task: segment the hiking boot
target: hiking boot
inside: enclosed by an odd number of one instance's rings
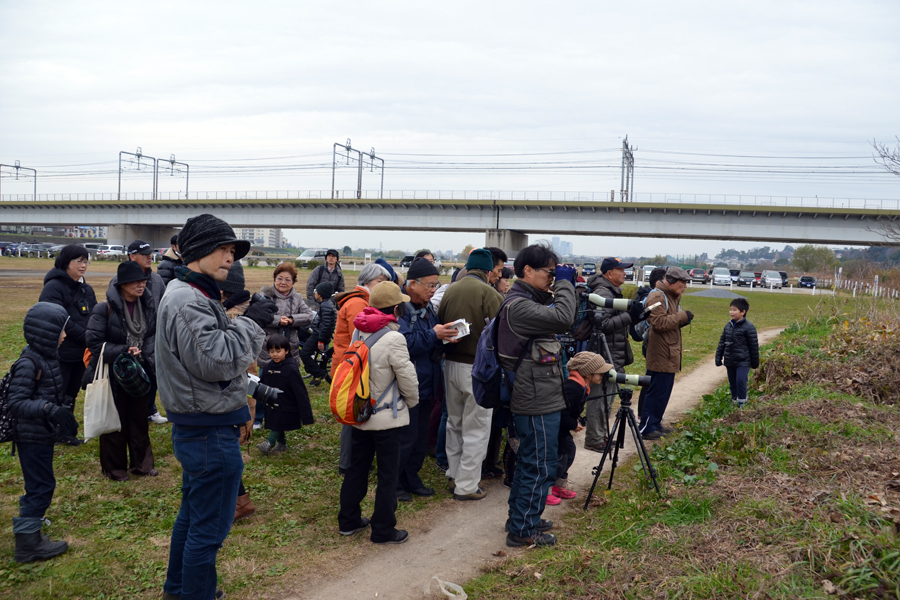
[[[552,494],[562,499],[573,499],[577,496],[577,492],[568,489],[564,487],[556,486],[555,485],[551,487]]]
[[[286,452],[287,448],[286,444],[284,443],[279,442],[272,448],[271,452],[274,453],[282,453]]]
[[[553,528],[554,523],[550,520],[544,519],[542,517],[536,526],[536,530],[539,532],[544,532],[548,531]],[[507,519],[504,530],[505,532],[509,532],[510,519]]]
[[[411,494],[421,497],[429,497],[435,495],[435,490],[432,488],[423,486],[423,487],[416,489],[410,491]]]
[[[602,453],[605,451],[607,443],[607,438],[605,438],[596,444],[591,444],[585,443],[584,448],[587,450],[593,451],[598,453]]]
[[[671,427],[661,426],[660,432],[661,431],[663,435],[667,435],[673,433],[675,430]]]
[[[647,433],[642,434],[642,440],[660,440],[663,436],[663,432],[660,430],[654,430],[654,431]]]
[[[543,532],[537,532],[531,536],[518,536],[511,533],[507,533],[506,543],[508,547],[538,546],[551,546],[556,544],[556,536],[552,534]]]
[[[346,530],[339,530],[339,534],[343,536],[351,536],[355,534],[368,528],[370,520],[366,517],[361,517],[360,521],[357,527]]]
[[[390,538],[385,540],[377,541],[373,539],[371,541],[376,544],[382,545],[393,544],[401,544],[405,542],[409,539],[409,533],[405,530],[395,530]]]
[[[255,507],[249,497],[249,493],[237,496],[237,502],[233,522],[239,521],[243,519],[251,517],[255,512]]]
[[[156,424],[164,424],[168,422],[168,420],[165,416],[164,418],[158,411],[148,417],[148,421],[152,422]]]
[[[482,499],[486,497],[487,493],[485,489],[479,486],[476,491],[470,494],[466,494],[462,495],[453,493],[453,497],[455,500],[462,501],[478,500]]]
[[[269,440],[265,440],[257,445],[257,448],[262,454],[267,455],[272,451],[273,447],[268,441]]]
[[[549,493],[546,499],[546,506],[553,506],[557,505],[561,503],[561,498],[557,497],[553,493]]]
[[[47,560],[68,551],[68,544],[64,541],[52,542],[41,530],[44,523],[41,518],[21,517],[13,517],[13,531],[15,535],[15,543],[14,560],[18,563],[28,563],[38,560]]]
[[[413,498],[411,494],[404,490],[397,490],[396,495],[397,500],[401,502],[411,502]]]
[[[309,382],[309,386],[313,387],[317,387],[321,384],[321,380],[315,377],[313,377]]]

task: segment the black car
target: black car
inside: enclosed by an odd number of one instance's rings
[[[404,256],[399,265],[402,268],[409,268],[414,260],[415,256],[410,255],[408,256]]]
[[[753,272],[745,271],[741,271],[736,282],[738,286],[750,286],[756,284],[756,277]]]
[[[816,288],[816,279],[811,276],[801,276],[799,282],[799,287],[804,288],[804,287],[809,288]]]
[[[779,273],[782,279],[782,285],[784,286],[788,286],[789,284],[789,278],[787,273],[783,271],[779,271],[778,273]]]
[[[582,266],[582,270],[581,274],[586,277],[590,275],[596,274],[596,263],[585,262]]]

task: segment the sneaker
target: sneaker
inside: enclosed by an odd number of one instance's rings
[[[409,533],[405,530],[395,530],[391,538],[381,541],[377,541],[373,539],[371,541],[376,544],[382,545],[393,544],[401,544],[405,542],[409,539]]]
[[[654,430],[654,431],[647,433],[642,434],[642,440],[660,440],[663,436],[663,432],[660,430]]]
[[[343,536],[351,536],[355,534],[368,528],[369,524],[369,518],[362,517],[357,527],[345,530],[339,530],[339,534]]]
[[[600,453],[604,453],[606,445],[605,444],[585,444],[584,449],[595,452]]]
[[[286,452],[287,448],[286,444],[285,443],[281,443],[279,442],[272,448],[271,452],[274,453],[282,453]]]
[[[262,428],[262,424],[257,422],[254,422],[253,426],[253,430],[259,430]]]
[[[267,455],[271,452],[273,447],[268,441],[269,440],[265,440],[258,444],[257,448],[262,454]]]
[[[736,406],[739,408],[743,408],[745,405],[747,401],[747,399],[737,399],[736,402]]]
[[[554,506],[560,504],[562,499],[556,496],[552,493],[549,493],[546,500],[546,505],[550,506]]]
[[[518,536],[511,533],[507,533],[506,543],[508,547],[538,546],[551,546],[556,544],[556,536],[552,534],[543,532],[537,532],[531,536]]]
[[[404,490],[397,490],[396,495],[398,501],[403,502],[410,502],[413,500],[412,495],[408,492]]]
[[[484,488],[478,487],[474,493],[468,494],[456,494],[454,491],[453,497],[455,500],[462,501],[466,501],[479,500],[484,498],[488,494]]]
[[[552,494],[562,499],[573,499],[577,497],[577,492],[568,489],[564,487],[556,486],[555,485],[551,487]]]
[[[553,528],[554,524],[551,520],[543,519],[542,517],[536,526],[536,530],[539,532],[544,532],[548,531]],[[504,530],[505,532],[509,532],[509,526],[511,520],[507,519]]]
[[[148,421],[152,422],[156,424],[164,424],[168,422],[167,418],[162,416],[159,412],[156,412],[148,417]]]

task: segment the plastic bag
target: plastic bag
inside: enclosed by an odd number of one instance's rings
[[[454,583],[443,581],[434,575],[432,579],[436,580],[440,588],[440,591],[448,598],[452,598],[456,600],[466,600],[467,596],[462,587]],[[430,580],[425,590],[426,595],[430,593],[431,583]]]

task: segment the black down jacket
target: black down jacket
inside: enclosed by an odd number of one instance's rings
[[[85,332],[92,310],[97,304],[96,296],[92,287],[83,281],[75,281],[64,270],[54,267],[45,276],[44,285],[39,298],[39,302],[49,302],[63,307],[67,312],[70,319],[66,330],[67,336],[59,350],[59,359],[64,362],[82,362],[86,346]]]
[[[745,319],[736,322],[732,320],[725,326],[716,351],[715,362],[717,366],[722,365],[736,367],[745,366],[755,369],[759,367],[759,353],[757,332],[753,324]]]
[[[293,357],[289,356],[280,363],[271,361],[262,368],[259,377],[263,384],[282,390],[281,394],[266,404],[265,419],[265,427],[272,431],[289,431],[300,429],[303,424],[310,425],[314,423],[314,418],[308,393],[299,370],[299,365]]]
[[[170,253],[174,254],[170,249],[163,257],[160,262],[157,269],[158,274],[166,285],[176,277],[174,272],[177,267],[184,266],[183,261],[179,258],[170,256]]]
[[[90,367],[87,371],[83,383],[88,383],[93,376],[97,363],[97,358],[105,341],[104,361],[110,366],[120,354],[128,351],[125,317],[126,305],[118,286],[109,286],[106,302],[98,304],[95,308],[88,324],[86,337],[89,348],[93,356]],[[155,343],[157,312],[157,303],[151,292],[146,289],[140,298],[146,328],[139,358],[148,374],[155,379]]]
[[[18,443],[52,445],[61,439],[47,420],[45,406],[49,404],[61,405],[63,400],[62,378],[58,360],[59,339],[69,317],[65,309],[53,303],[39,302],[30,308],[25,318],[23,328],[29,354],[36,355],[41,359],[37,365],[31,360],[20,357],[13,366],[9,390],[9,411],[18,419],[15,432],[15,438]]]
[[[592,319],[595,327],[605,334],[606,340],[609,347],[614,368],[620,370],[624,367],[633,363],[634,359],[629,336],[629,328],[632,323],[631,317],[628,312],[604,308],[593,311]],[[594,293],[604,298],[621,299],[623,295],[620,288],[615,286],[607,279],[599,275],[594,275],[588,281],[588,285]],[[591,348],[590,350],[599,354],[608,360],[601,348]]]
[[[327,347],[331,340],[335,330],[337,315],[333,300],[330,298],[325,300],[320,304],[318,313],[314,320],[312,327],[312,332],[318,341],[323,343]]]

